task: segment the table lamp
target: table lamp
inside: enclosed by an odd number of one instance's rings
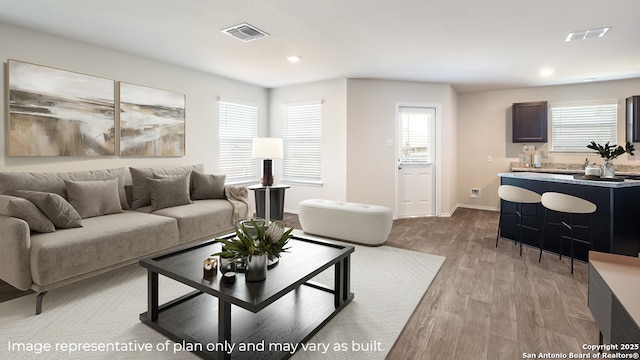
[[[270,198],[269,187],[273,185],[273,180],[272,159],[277,158],[283,158],[283,143],[281,138],[254,138],[252,144],[252,158],[263,159],[263,174],[261,184],[266,187],[265,196],[265,210],[264,212],[267,225],[270,224]]]

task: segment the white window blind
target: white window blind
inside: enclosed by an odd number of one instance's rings
[[[283,181],[288,182],[315,184],[321,184],[321,180],[322,120],[322,105],[320,101],[310,102],[283,105],[283,148],[284,152],[283,167]]]
[[[434,110],[429,108],[407,107],[402,106],[399,109],[400,118],[402,122],[401,126],[402,132],[402,150],[401,159],[403,163],[407,163],[430,162],[430,146],[429,141],[431,137],[429,133],[429,124]]]
[[[588,152],[587,145],[592,141],[603,144],[607,142],[614,144],[617,142],[617,102],[605,103],[578,105],[552,105],[551,109],[552,135],[552,151],[563,152]]]
[[[219,103],[219,164],[220,174],[226,175],[227,182],[238,182],[255,180],[257,177],[257,168],[255,160],[251,158],[252,141],[257,135],[257,105],[220,100]]]

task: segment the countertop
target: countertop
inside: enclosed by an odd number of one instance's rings
[[[563,183],[601,187],[613,188],[636,187],[640,187],[640,180],[632,180],[626,179],[622,182],[604,181],[595,180],[575,179],[572,175],[554,174],[538,172],[512,172],[508,173],[498,173],[498,177],[505,177],[519,179]]]
[[[517,162],[511,162],[510,167],[512,172],[536,172],[545,173],[568,174],[584,174],[584,164],[570,163],[542,163],[540,168],[522,166]],[[640,177],[640,166],[636,165],[614,164],[615,172],[617,176],[621,176]]]

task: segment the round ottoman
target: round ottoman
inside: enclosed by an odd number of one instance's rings
[[[309,199],[299,203],[299,220],[304,232],[310,234],[368,245],[377,246],[385,242],[391,230],[393,218],[391,209],[383,206],[354,203],[317,199]]]

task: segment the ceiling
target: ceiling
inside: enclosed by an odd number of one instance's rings
[[[460,93],[487,90],[562,84],[580,83],[587,79],[599,81],[640,77],[640,0],[301,0],[1,0],[0,21],[136,55],[224,76],[268,88],[336,78],[370,78],[449,83]],[[246,21],[271,35],[267,37],[246,43],[224,34],[220,30]],[[610,26],[611,30],[602,38],[565,42],[568,32]],[[303,59],[294,65],[285,59],[290,54],[300,55]],[[551,68],[555,72],[549,77],[538,76],[542,68]]]

